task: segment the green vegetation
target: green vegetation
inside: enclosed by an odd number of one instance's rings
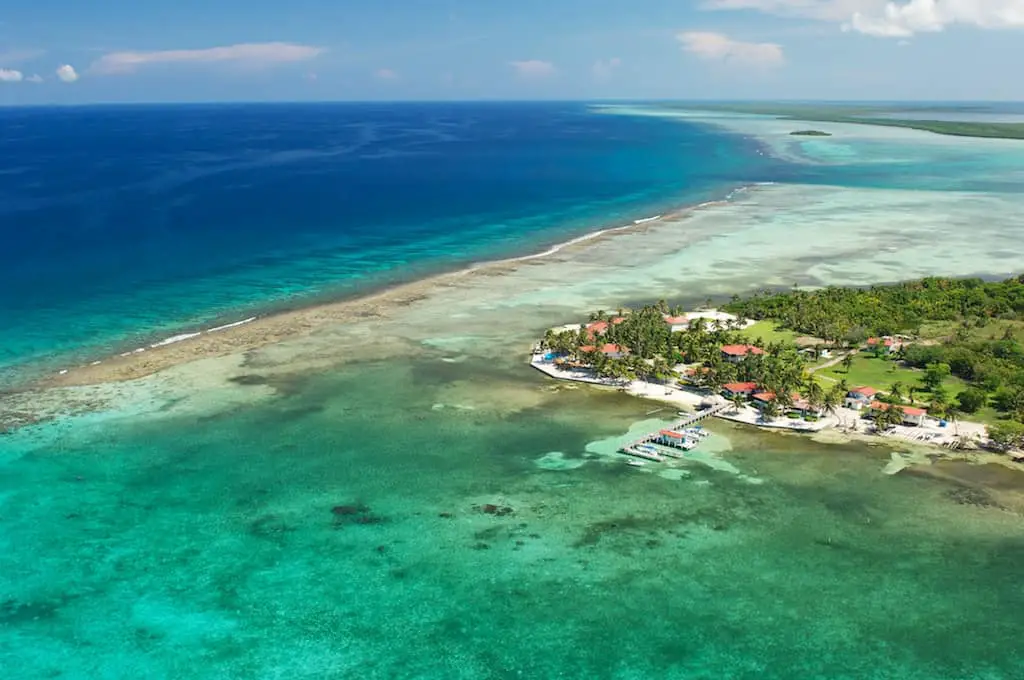
[[[858,346],[869,336],[904,336],[893,356],[885,356],[881,348],[869,354],[862,353],[838,366],[823,369],[822,375],[888,391],[894,381],[913,388],[924,399],[930,399],[929,408],[933,414],[953,413],[978,414],[994,425],[1005,421],[1024,422],[1024,276],[999,282],[988,282],[978,279],[956,280],[937,278],[863,289],[843,288],[760,294],[744,300],[736,299],[726,307],[733,313],[755,319],[772,319],[794,332],[816,335],[843,346]],[[993,423],[989,409],[994,409],[1003,420]]]
[[[775,321],[768,319],[763,319],[743,330],[742,336],[752,343],[761,345],[773,343],[781,343],[792,344],[801,334],[785,328],[781,328]]]
[[[827,137],[833,136],[832,134],[827,132],[816,130],[798,130],[790,133],[790,135],[795,136]]]
[[[833,287],[812,291],[766,292],[730,302],[724,308],[739,317],[757,320],[743,331],[734,323],[725,328],[697,319],[686,330],[671,332],[664,316],[681,314],[681,309],[670,310],[665,302],[612,316],[600,311],[591,316],[599,327],[557,333],[549,330],[543,344],[547,349],[562,353],[565,363],[593,368],[599,376],[622,380],[643,379],[669,383],[683,376],[689,383],[716,393],[731,382],[755,382],[759,389],[777,395],[764,414],[788,412],[800,396],[815,410],[834,411],[852,386],[870,386],[883,393],[877,398],[892,405],[878,423],[879,428],[897,422],[902,408],[922,405],[934,416],[955,419],[963,416],[986,423],[1006,447],[1024,446],[1024,275],[1004,281],[935,278],[860,289]],[[822,339],[820,344],[846,354],[814,365],[799,352],[795,341],[804,335]],[[722,352],[723,345],[748,345],[759,349],[731,362]],[[676,366],[690,365],[689,375],[678,376]]]
[[[662,302],[629,313],[610,316],[603,311],[592,314],[592,321],[604,323],[600,329],[560,332],[549,331],[543,341],[544,348],[562,353],[568,363],[592,367],[599,376],[620,380],[642,379],[668,382],[683,376],[692,384],[717,394],[727,382],[755,382],[761,389],[776,394],[776,402],[767,410],[787,411],[798,397],[803,397],[812,408],[834,409],[842,403],[844,386],[837,385],[828,390],[806,373],[806,362],[792,342],[794,334],[788,331],[774,331],[774,340],[766,341],[762,333],[752,333],[750,329],[722,328],[699,319],[683,331],[671,332],[664,320],[666,313],[679,314]],[[743,359],[732,363],[723,357],[722,346],[731,344],[748,344],[761,350],[749,352]],[[628,353],[620,357],[600,351],[605,344],[628,349]],[[691,364],[694,368],[693,375],[679,376],[673,368],[681,364]]]
[[[923,383],[923,371],[911,369],[896,358],[890,359],[876,356],[866,352],[860,352],[850,356],[849,367],[841,363],[820,370],[816,375],[826,379],[827,384],[845,380],[850,386],[870,386],[880,390],[891,391],[891,386],[898,383],[903,387],[902,394],[909,402],[913,398],[913,403],[927,403],[931,395]],[[941,381],[941,385],[948,393],[956,394],[967,385],[960,379],[953,376],[949,376]]]
[[[919,119],[903,119],[884,117],[893,112],[893,108],[840,105],[828,105],[752,103],[710,104],[682,104],[687,110],[712,110],[777,116],[781,118],[801,121],[847,123],[916,129],[945,135],[990,138],[1024,139],[1024,123],[1002,123],[930,120],[925,118]],[[933,112],[948,111],[963,112],[962,108],[939,108],[919,109],[920,115],[926,116]]]

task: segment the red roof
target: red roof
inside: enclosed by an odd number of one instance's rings
[[[626,351],[626,349],[618,344],[613,344],[609,343],[602,346],[600,351],[605,354],[617,353],[621,353]]]
[[[914,407],[898,405],[903,411],[905,415],[914,416],[922,416],[927,414],[927,410]],[[871,409],[875,410],[886,411],[894,405],[882,402],[875,401],[870,404]]]
[[[858,394],[862,395],[866,397],[871,397],[879,393],[879,391],[873,388],[865,386],[852,388],[849,392],[852,394]]]
[[[581,352],[586,353],[592,352],[596,351],[596,347],[592,345],[586,345],[579,348]]]
[[[667,314],[664,318],[665,322],[671,325],[680,325],[689,323],[689,318],[686,316],[667,316]]]
[[[883,345],[888,347],[893,345],[894,342],[892,338],[882,338]],[[873,337],[867,340],[867,345],[877,345],[881,339]]]
[[[721,353],[731,356],[745,356],[749,354],[761,355],[766,354],[764,350],[758,347],[751,345],[726,345],[721,348]]]
[[[735,383],[728,383],[723,386],[724,389],[734,393],[741,392],[752,392],[757,389],[757,384],[754,382],[739,382]]]
[[[686,438],[684,434],[675,431],[669,430],[661,430],[660,433],[661,435],[673,438],[681,439]]]
[[[586,325],[586,329],[592,338],[594,334],[601,334],[607,331],[609,325],[609,321],[595,321]],[[619,324],[625,321],[625,317],[616,317],[610,320],[612,324]]]
[[[775,400],[776,396],[774,392],[760,392],[753,395],[753,399],[766,402]]]

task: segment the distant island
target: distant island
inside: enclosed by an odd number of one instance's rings
[[[958,121],[927,119],[931,112],[945,114],[959,110],[953,107],[915,108],[906,118],[894,117],[895,113],[909,113],[904,110],[896,110],[891,107],[815,104],[805,104],[756,102],[742,103],[727,104],[691,103],[664,106],[695,111],[710,111],[767,115],[787,120],[811,122],[848,123],[879,126],[908,128],[946,135],[985,138],[1024,139],[1024,123],[1010,122]]]
[[[899,284],[861,288],[831,287],[814,291],[795,290],[733,299],[721,310],[686,312],[662,302],[631,311],[595,312],[588,323],[550,329],[535,349],[530,363],[552,377],[621,387],[634,394],[706,410],[715,416],[759,426],[818,432],[828,428],[951,448],[988,448],[1024,461],[1024,279],[1024,275],[1004,281],[930,278]]]
[[[818,130],[798,130],[790,133],[790,135],[797,136],[806,136],[825,137],[829,137],[833,135],[830,133]]]

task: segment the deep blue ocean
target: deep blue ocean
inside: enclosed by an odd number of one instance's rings
[[[527,252],[603,226],[617,225],[669,208],[723,196],[732,187],[772,176],[770,159],[755,153],[751,142],[707,126],[653,118],[601,115],[580,104],[334,104],[156,106],[0,109],[0,370],[74,352],[87,355],[134,346],[188,327],[241,318],[256,311],[305,302],[311,296],[341,296],[478,260]]]

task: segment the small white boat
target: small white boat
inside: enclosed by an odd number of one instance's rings
[[[625,461],[627,465],[635,467],[642,467],[646,465],[646,462],[638,460],[633,459],[629,459]]]

